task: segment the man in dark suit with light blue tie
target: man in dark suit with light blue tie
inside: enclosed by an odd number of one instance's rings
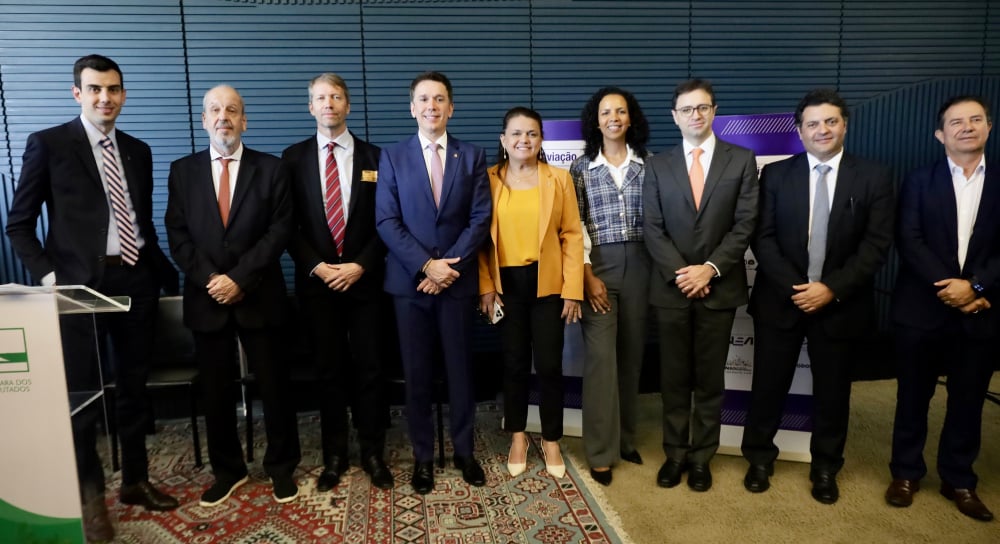
[[[990,307],[1000,289],[1000,164],[986,159],[985,148],[992,126],[989,103],[980,96],[957,96],[946,101],[940,109],[935,137],[943,144],[946,157],[908,174],[900,191],[896,245],[901,262],[893,297],[892,316],[894,324],[898,386],[890,468],[893,479],[884,498],[891,506],[909,507],[927,469],[923,455],[928,429],[927,411],[940,374],[947,376],[947,408],[937,454],[937,471],[941,479],[940,494],[955,503],[961,513],[979,521],[992,521],[993,515],[975,493],[978,477],[972,468],[980,449],[983,405],[995,363],[1000,357],[996,344],[1000,327],[1000,315]]]
[[[385,290],[394,297],[406,385],[407,420],[415,461],[411,484],[418,493],[427,494],[434,488],[433,459],[434,454],[431,403],[433,360],[439,344],[449,389],[450,425],[456,466],[470,485],[480,486],[485,484],[485,474],[473,455],[474,393],[471,363],[470,328],[478,292],[477,253],[488,234],[492,206],[483,149],[455,139],[445,131],[454,109],[451,83],[444,74],[427,71],[417,76],[410,85],[411,113],[418,123],[418,134],[382,151],[376,197],[376,222],[378,232],[388,249]]]
[[[754,319],[755,342],[752,392],[742,443],[743,454],[751,464],[744,480],[744,487],[754,493],[765,492],[779,451],[774,442],[787,395],[792,383],[804,339],[808,340],[813,387],[813,430],[811,440],[813,498],[828,505],[840,498],[835,476],[843,464],[843,452],[847,436],[852,366],[859,341],[874,327],[874,278],[885,259],[892,240],[895,199],[890,171],[883,165],[843,152],[849,112],[846,104],[834,90],[821,89],[808,92],[795,109],[795,123],[806,152],[765,166],[761,178],[760,212],[752,246],[758,265],[749,310]]]
[[[68,388],[72,391],[100,389],[93,345],[111,340],[116,388],[116,418],[122,446],[122,470],[121,503],[142,505],[148,510],[169,510],[177,507],[179,501],[160,492],[149,483],[145,434],[148,424],[146,381],[150,366],[153,329],[161,287],[168,292],[177,292],[178,275],[160,248],[152,217],[153,166],[150,146],[114,127],[126,98],[122,72],[115,61],[97,54],[79,58],[73,68],[73,96],[81,106],[81,115],[67,123],[32,134],[27,140],[20,175],[6,227],[12,246],[35,280],[44,285],[85,285],[109,296],[130,296],[132,305],[128,312],[98,315],[96,339],[94,321],[90,316],[60,316]],[[96,410],[86,409],[73,418],[74,443],[83,511],[83,524],[88,541],[110,540],[114,533],[104,501],[105,478],[96,449]],[[36,237],[36,227],[43,208],[47,211],[48,227],[44,243]]]

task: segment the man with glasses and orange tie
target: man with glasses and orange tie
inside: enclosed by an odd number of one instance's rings
[[[670,488],[679,485],[683,471],[689,471],[688,486],[695,491],[706,491],[713,485],[709,462],[719,447],[724,376],[730,336],[736,308],[747,302],[747,283],[744,258],[757,218],[758,184],[756,159],[750,150],[717,139],[711,129],[716,110],[712,85],[705,80],[695,79],[678,84],[673,97],[673,118],[684,139],[680,145],[649,160],[643,189],[644,237],[654,264],[650,286],[650,301],[657,314],[660,351],[661,393],[663,401],[663,446],[667,459],[658,472],[657,485]]]
[[[172,162],[168,182],[169,193],[165,221],[172,255],[185,275],[183,307],[185,324],[192,330],[203,392],[209,457],[216,482],[201,495],[200,506],[212,507],[224,503],[249,477],[238,435],[235,406],[230,391],[237,359],[237,338],[242,343],[262,401],[267,444],[262,466],[273,483],[273,497],[279,504],[293,501],[299,494],[292,473],[301,459],[294,403],[289,395],[288,363],[282,356],[276,333],[286,308],[286,288],[279,260],[288,243],[292,230],[292,205],[286,169],[279,158],[244,147],[240,137],[247,127],[243,98],[232,87],[219,84],[204,95],[202,121],[210,140],[210,148]]]

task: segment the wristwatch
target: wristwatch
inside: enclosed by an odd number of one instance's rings
[[[982,294],[985,290],[985,288],[977,277],[974,275],[967,278],[972,288],[978,296]]]

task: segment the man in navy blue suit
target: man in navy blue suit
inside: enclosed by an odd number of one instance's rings
[[[978,96],[959,96],[947,100],[939,111],[935,137],[943,144],[947,157],[909,174],[903,182],[898,210],[897,247],[901,262],[891,311],[895,327],[898,386],[890,468],[893,479],[886,492],[886,502],[897,507],[909,507],[927,469],[923,455],[928,430],[927,411],[939,374],[947,375],[948,404],[938,450],[937,468],[941,481],[940,494],[955,502],[962,514],[986,522],[994,516],[975,493],[978,480],[973,468],[981,443],[981,423],[984,400],[998,354],[995,343],[1000,325],[1000,318],[990,304],[1000,286],[1000,164],[985,161],[985,147],[992,125],[988,101]]]
[[[417,76],[410,85],[411,115],[416,119],[419,133],[383,150],[380,160],[376,197],[376,226],[388,249],[385,288],[394,298],[406,386],[407,420],[415,461],[411,483],[417,493],[428,494],[433,487],[433,424],[431,412],[431,382],[436,346],[440,345],[449,388],[450,426],[454,447],[454,462],[468,484],[482,487],[486,476],[473,456],[474,399],[469,334],[478,291],[477,252],[488,234],[491,206],[484,150],[448,135],[446,126],[454,111],[451,82],[439,72],[426,72]]]

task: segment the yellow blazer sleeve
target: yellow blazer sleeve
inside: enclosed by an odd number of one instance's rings
[[[573,300],[583,300],[583,245],[582,226],[574,186],[569,172],[562,169],[557,177],[562,199],[562,206],[561,221],[559,227],[559,236],[563,262],[562,263],[563,282],[561,298]]]
[[[497,217],[497,194],[500,181],[498,173],[498,166],[494,165],[488,169],[488,174],[490,186],[492,211],[490,225],[490,236],[483,244],[478,256],[479,290],[480,295],[496,291],[502,294],[500,282],[497,249],[498,224]]]

